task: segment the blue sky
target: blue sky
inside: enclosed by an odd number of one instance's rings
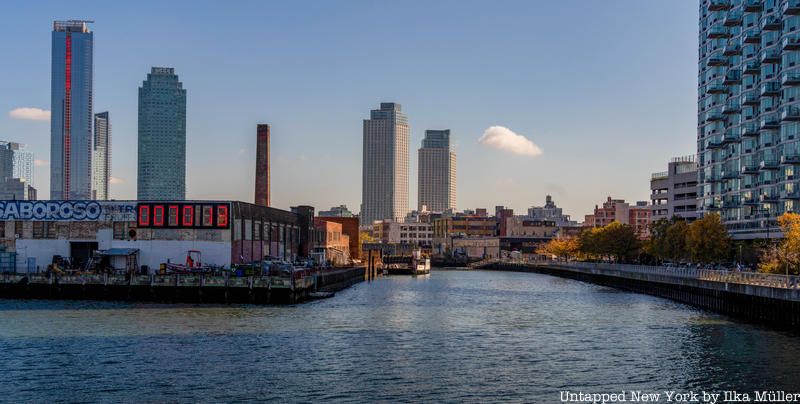
[[[13,119],[7,112],[20,107],[50,108],[50,32],[53,19],[93,19],[95,36],[95,112],[110,110],[113,132],[112,198],[135,198],[136,170],[137,90],[151,66],[173,66],[187,90],[187,197],[252,200],[255,131],[256,123],[272,124],[272,199],[276,208],[308,203],[320,209],[343,203],[358,211],[361,191],[361,122],[381,101],[401,102],[411,124],[410,207],[416,207],[416,152],[426,129],[451,129],[458,156],[458,209],[503,205],[523,211],[549,194],[578,220],[609,195],[630,200],[648,199],[650,173],[665,170],[669,157],[695,153],[697,62],[697,2],[693,1],[340,1],[246,1],[224,2],[179,1],[73,2],[8,2],[3,5],[4,22],[0,27],[0,78],[0,138],[27,143],[39,161],[35,182],[45,198],[49,192],[49,122]],[[535,142],[544,152],[538,156],[515,155],[477,143],[486,127],[501,125]]]

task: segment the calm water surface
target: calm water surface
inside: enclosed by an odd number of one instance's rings
[[[0,401],[24,402],[95,401],[112,402],[281,400],[286,401],[496,401],[557,402],[559,390],[602,392],[637,389],[650,391],[699,389],[748,391],[766,389],[800,390],[800,337],[744,323],[662,299],[538,274],[438,270],[426,278],[390,277],[357,285],[327,300],[293,306],[174,306],[134,303],[0,300]]]

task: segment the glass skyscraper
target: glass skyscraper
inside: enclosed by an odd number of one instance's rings
[[[449,209],[455,209],[456,199],[456,154],[451,150],[450,135],[450,130],[426,130],[425,137],[422,142],[422,146],[418,151],[418,211],[422,211],[424,206],[429,212],[443,212]]]
[[[51,96],[51,163],[50,198],[55,200],[78,199],[90,199],[92,184],[92,121],[93,117],[92,104],[93,78],[93,34],[86,25],[91,21],[71,20],[69,21],[54,21],[52,35]]]
[[[408,211],[409,133],[408,119],[401,111],[401,105],[396,103],[381,103],[380,108],[371,111],[370,118],[363,121],[362,197],[360,220],[361,225],[370,225],[374,220],[390,219],[397,222],[403,221]]]
[[[111,172],[111,126],[108,112],[102,112],[94,115],[93,166],[93,199],[101,200],[105,200],[109,199],[109,184]]]
[[[185,200],[186,144],[186,92],[173,68],[161,67],[153,67],[139,90],[138,107],[138,163],[137,194],[139,200]]]
[[[779,235],[775,218],[786,212],[800,212],[800,185],[798,181],[800,170],[800,130],[800,0],[702,0],[700,4],[698,86],[698,209],[703,213],[718,212],[734,238],[759,238]]]

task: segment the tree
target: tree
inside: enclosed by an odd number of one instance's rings
[[[677,220],[667,228],[665,242],[666,256],[671,260],[679,261],[689,258],[686,249],[687,234],[690,226],[683,220]]]
[[[549,255],[562,258],[567,261],[578,253],[579,249],[579,243],[577,239],[573,238],[555,238],[537,248],[536,254]]]
[[[689,225],[686,234],[686,249],[693,261],[704,263],[711,263],[723,261],[728,258],[730,245],[730,240],[727,231],[722,223],[719,215],[715,213],[711,213],[696,221]]]
[[[650,227],[650,238],[646,245],[646,251],[650,254],[662,260],[682,260],[688,258],[686,251],[686,234],[689,227],[684,220],[674,215],[671,219],[660,219],[652,223]]]
[[[620,262],[629,260],[639,254],[641,246],[641,242],[638,237],[635,230],[632,226],[623,224],[615,221],[605,226],[588,229],[583,231],[578,239],[579,249],[580,252],[590,257],[608,258]]]
[[[634,228],[635,227],[615,221],[602,228],[601,235],[601,245],[607,255],[614,257],[615,261],[620,262],[628,261],[640,253],[641,243]]]
[[[800,214],[792,213],[786,213],[778,218],[778,222],[781,227],[784,237],[782,241],[779,245],[771,244],[767,245],[762,251],[761,259],[758,268],[760,272],[773,273],[787,273],[798,274],[800,271]]]

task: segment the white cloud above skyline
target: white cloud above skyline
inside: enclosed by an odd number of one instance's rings
[[[49,165],[49,161],[41,159],[35,159],[34,161],[34,165],[37,166],[44,166]]]
[[[543,152],[540,147],[530,140],[523,136],[518,134],[507,128],[502,126],[491,126],[484,131],[483,135],[479,138],[478,142],[483,145],[514,154],[533,157],[540,156]]]
[[[50,120],[51,111],[32,107],[21,107],[11,110],[8,114],[10,118],[21,120],[46,121]]]

